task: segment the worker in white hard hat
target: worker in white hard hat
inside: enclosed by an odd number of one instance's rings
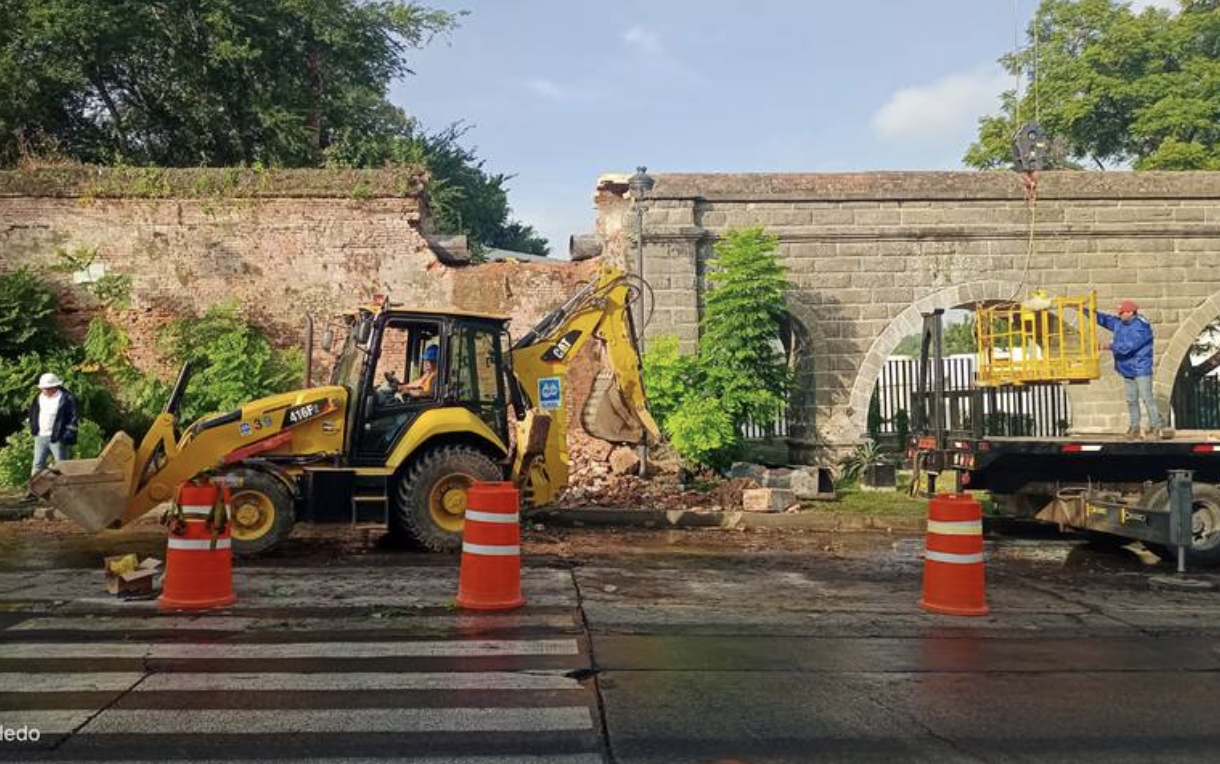
[[[39,393],[31,404],[29,418],[30,431],[34,438],[34,454],[31,476],[46,467],[50,456],[58,462],[67,460],[69,447],[76,443],[79,424],[75,398],[63,385],[62,379],[53,373],[43,373],[38,382]]]

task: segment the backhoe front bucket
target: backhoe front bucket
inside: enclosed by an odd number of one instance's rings
[[[96,459],[67,460],[39,472],[31,479],[30,491],[90,532],[96,532],[110,525],[122,515],[129,498],[135,459],[135,450],[132,438],[121,432],[116,434]]]

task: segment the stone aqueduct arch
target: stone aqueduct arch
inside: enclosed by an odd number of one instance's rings
[[[976,281],[947,288],[921,298],[897,316],[875,340],[865,356],[851,389],[849,417],[859,433],[867,433],[867,414],[870,398],[886,360],[904,337],[920,332],[923,324],[922,315],[938,309],[946,310],[964,305],[1011,299],[1024,291],[1020,282],[996,281]]]
[[[869,399],[886,357],[903,336],[920,331],[922,311],[1019,296],[1039,286],[1064,295],[1095,289],[1103,310],[1122,297],[1137,300],[1157,330],[1157,363],[1154,387],[1162,403],[1167,405],[1177,370],[1197,334],[1220,313],[1220,173],[1057,172],[1040,174],[1036,207],[1031,211],[1021,179],[1012,172],[832,174],[662,175],[645,199],[644,276],[655,289],[655,312],[649,335],[675,334],[688,350],[696,346],[706,271],[715,240],[727,230],[758,224],[779,238],[779,251],[794,285],[790,310],[807,331],[809,358],[798,359],[800,391],[794,406],[793,438],[839,449],[856,444],[865,432]],[[623,176],[603,176],[597,191],[597,229],[610,259],[635,270],[634,207]],[[1126,411],[1120,379],[1107,369],[1097,382],[1069,387],[1074,429],[1085,433],[1125,429]],[[1036,246],[1029,248],[1031,223]]]
[[[1186,358],[1193,344],[1209,323],[1220,317],[1220,291],[1217,291],[1204,300],[1184,318],[1166,344],[1163,337],[1162,344],[1158,350],[1153,384],[1155,396],[1162,401],[1169,399],[1172,394],[1176,375],[1182,363]]]

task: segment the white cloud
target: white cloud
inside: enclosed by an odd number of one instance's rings
[[[582,94],[561,85],[547,78],[532,78],[522,82],[522,86],[535,95],[544,99],[556,101],[572,101],[582,99]]]
[[[659,32],[637,25],[629,28],[622,34],[622,41],[624,46],[640,65],[654,72],[684,80],[697,84],[705,84],[706,80],[696,69],[684,63],[666,42]]]
[[[926,145],[949,143],[960,147],[963,136],[968,137],[975,132],[978,118],[997,110],[1001,93],[1013,86],[1012,78],[994,66],[989,65],[970,72],[948,75],[927,84],[899,89],[874,115],[871,122],[874,134],[886,141]]]
[[[647,56],[655,58],[664,58],[670,56],[658,33],[639,26],[632,26],[623,35],[623,42],[628,48],[639,52]]]
[[[1141,13],[1145,8],[1153,7],[1172,12],[1176,12],[1179,8],[1179,0],[1131,0],[1130,5],[1132,10],[1136,13]]]

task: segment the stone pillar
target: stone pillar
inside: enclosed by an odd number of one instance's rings
[[[652,288],[653,301],[646,304],[649,322],[645,330],[645,338],[652,338],[669,335],[677,336],[683,352],[696,352],[699,334],[698,325],[701,313],[702,271],[706,257],[704,241],[705,232],[695,224],[695,203],[689,200],[659,200],[647,202],[644,229],[644,278]],[[635,269],[634,254],[630,259],[631,271]]]

